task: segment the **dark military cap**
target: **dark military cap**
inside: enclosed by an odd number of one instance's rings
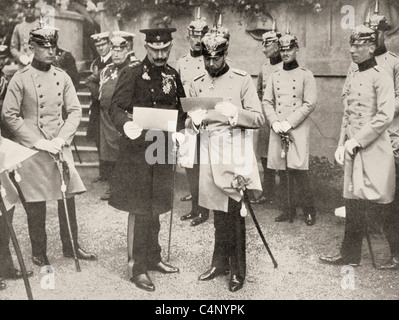
[[[145,40],[148,46],[154,49],[163,49],[169,47],[173,39],[172,37],[172,33],[178,30],[175,28],[154,28],[152,29],[143,29],[139,30],[140,32],[145,34],[146,36]]]
[[[133,43],[133,40],[136,35],[136,34],[124,31],[113,31],[112,34],[115,37],[121,37],[125,39],[125,40]]]
[[[274,19],[273,22],[272,29],[262,35],[262,44],[263,46],[267,46],[273,43],[279,42],[278,41],[281,36],[281,34],[280,32],[276,32],[275,21]]]
[[[114,36],[116,37],[111,38],[111,43],[112,49],[117,49],[117,48],[121,49],[126,48],[128,47],[128,43],[127,40],[119,36]]]
[[[356,44],[363,44],[371,42],[376,42],[378,38],[377,30],[374,30],[362,24],[362,25],[357,26],[354,28],[350,37],[350,43],[351,45]]]
[[[4,45],[0,45],[0,58],[4,58],[8,56],[8,46]]]
[[[23,0],[22,3],[23,8],[24,8],[28,9],[35,8],[36,4],[36,1],[34,0]]]
[[[53,47],[57,46],[58,37],[58,33],[59,29],[51,27],[38,27],[40,28],[33,29],[30,31],[29,38],[29,42],[34,42],[39,45],[43,47]]]
[[[191,21],[189,25],[188,26],[188,34],[189,36],[194,35],[205,35],[209,30],[209,28],[206,22],[206,20],[205,18],[201,18],[200,8],[198,8],[198,11],[196,20]]]
[[[107,31],[105,32],[99,33],[91,35],[91,37],[96,45],[101,45],[106,43],[109,42],[110,34],[111,33]]]
[[[280,50],[289,50],[294,47],[297,47],[298,49],[298,41],[296,36],[295,35],[291,35],[288,25],[287,26],[287,27],[285,35],[280,38],[279,41],[279,46]]]
[[[221,16],[220,15],[218,24],[212,28],[210,32],[207,33],[201,41],[201,46],[203,55],[209,57],[215,57],[222,56],[228,50],[230,37],[229,30],[225,27],[222,26]]]

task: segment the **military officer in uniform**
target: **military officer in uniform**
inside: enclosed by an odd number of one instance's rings
[[[146,35],[145,42],[146,56],[141,63],[125,67],[119,76],[111,103],[110,116],[117,130],[123,137],[120,141],[119,156],[110,185],[111,193],[109,204],[117,209],[129,212],[128,229],[128,240],[129,278],[138,288],[148,291],[154,291],[155,287],[147,272],[153,270],[165,273],[177,273],[179,269],[164,263],[161,258],[161,248],[158,240],[160,228],[159,215],[171,209],[171,199],[173,172],[173,165],[167,161],[170,148],[165,148],[165,163],[152,163],[146,160],[146,150],[154,142],[145,140],[148,133],[134,123],[134,113],[136,108],[144,107],[177,110],[179,115],[177,129],[184,129],[185,114],[181,110],[180,97],[185,97],[184,90],[179,75],[176,70],[170,67],[167,63],[172,45],[172,34],[176,28],[160,28],[139,30]],[[166,141],[170,141],[172,137],[167,137]]]
[[[99,55],[92,63],[90,69],[92,73],[86,80],[85,82],[91,93],[91,99],[89,123],[87,130],[87,138],[92,141],[94,141],[97,147],[98,151],[100,151],[100,105],[99,98],[100,74],[103,68],[107,65],[112,62],[112,54],[110,40],[110,32],[102,32],[91,36]],[[108,175],[112,170],[105,161],[105,163],[100,160],[99,167],[99,176],[92,182],[105,181],[109,179]]]
[[[201,74],[205,71],[204,60],[202,55],[201,40],[208,31],[209,28],[206,22],[205,18],[201,18],[200,9],[198,9],[197,19],[190,22],[188,29],[188,33],[187,38],[190,44],[190,53],[182,56],[177,62],[176,69],[180,74],[186,95],[188,95],[190,81],[197,75]],[[181,220],[193,219],[191,223],[192,227],[198,225],[206,221],[209,217],[209,210],[206,209],[198,205],[199,161],[200,156],[198,151],[199,149],[199,139],[197,139],[197,162],[185,167],[186,174],[189,182],[190,193],[182,198],[180,199],[183,201],[192,201],[192,207],[190,213],[181,216]],[[191,134],[188,130],[186,134],[189,138]]]
[[[310,129],[309,116],[314,110],[316,106],[316,84],[312,72],[298,65],[296,58],[299,49],[297,38],[288,31],[279,40],[280,51],[283,62],[283,68],[275,71],[269,78],[263,98],[263,110],[272,128],[270,135],[268,154],[268,168],[275,170],[281,170],[280,178],[282,197],[283,213],[275,219],[277,222],[289,220],[290,215],[295,215],[295,209],[293,205],[289,210],[289,204],[288,194],[294,194],[294,183],[290,183],[290,192],[288,192],[286,174],[290,175],[298,186],[300,195],[303,202],[303,208],[306,224],[310,226],[315,223],[316,216],[310,179],[308,175],[309,161],[309,141]],[[288,134],[291,139],[286,159],[281,157],[282,145],[281,134]]]
[[[30,51],[28,42],[29,40],[29,32],[33,29],[39,27],[39,21],[36,15],[36,0],[23,0],[22,4],[24,16],[25,17],[24,21],[16,25],[11,38],[10,49],[11,54],[21,67],[26,66],[30,61],[32,56],[32,52]]]
[[[218,25],[212,28],[211,32],[205,35],[201,42],[206,72],[192,80],[188,94],[192,97],[223,97],[223,102],[217,103],[214,110],[198,110],[190,112],[187,127],[199,133],[201,141],[201,153],[199,188],[199,205],[214,211],[215,243],[211,268],[199,276],[199,281],[207,281],[230,272],[229,291],[236,292],[242,288],[246,275],[246,241],[245,218],[241,216],[242,202],[240,193],[231,186],[235,174],[240,174],[247,178],[249,182],[248,189],[261,189],[259,173],[253,149],[253,140],[247,138],[253,135],[252,129],[256,129],[264,124],[264,119],[254,83],[250,76],[244,71],[232,68],[226,63],[230,38],[227,28],[223,27],[220,19]],[[247,163],[238,162],[234,156],[228,161],[223,161],[234,149],[242,154],[244,147],[246,151],[246,157]],[[214,161],[217,157],[221,161]]]
[[[140,60],[136,58],[134,50],[134,37],[137,36],[133,33],[128,32],[124,31],[113,31],[112,34],[114,37],[118,36],[123,38],[127,41],[128,47],[128,53],[127,57],[130,62],[130,63],[134,63],[139,61]]]
[[[112,96],[114,92],[118,77],[122,70],[125,66],[132,63],[128,60],[129,46],[128,42],[123,37],[115,36],[111,39],[112,55],[112,63],[107,65],[101,72],[100,77],[100,94],[99,92],[100,107],[100,160],[109,163],[113,170],[118,157],[120,136],[109,116]],[[105,194],[99,199],[104,200],[109,200],[110,194],[109,186]]]
[[[263,52],[268,60],[263,64],[257,80],[257,91],[260,101],[262,101],[269,76],[278,69],[282,69],[283,65],[283,62],[281,58],[278,41],[281,36],[281,33],[276,31],[275,25],[275,21],[273,21],[272,30],[267,32],[262,35]],[[258,132],[257,151],[259,157],[260,157],[263,169],[263,183],[262,185],[263,193],[255,199],[251,199],[251,203],[260,204],[273,201],[275,197],[276,190],[275,189],[275,170],[267,169],[267,160],[270,132],[270,127],[268,123],[264,123],[266,124],[260,128]]]
[[[69,146],[77,129],[82,115],[80,105],[70,77],[62,70],[52,65],[54,58],[58,35],[57,30],[52,28],[38,28],[31,30],[29,44],[34,56],[31,64],[18,71],[11,80],[5,98],[2,113],[3,122],[8,127],[15,137],[15,141],[29,148],[34,148],[40,152],[23,162],[23,167],[19,170],[22,178],[20,187],[26,201],[26,206],[29,232],[32,248],[33,262],[39,266],[50,265],[46,254],[47,242],[45,225],[46,215],[46,200],[58,200],[58,211],[63,252],[65,257],[73,257],[71,241],[68,232],[66,215],[61,192],[60,173],[54,160],[61,151],[69,168],[69,174],[67,179],[67,204],[73,237],[77,250],[78,258],[91,260],[96,259],[94,255],[86,252],[79,246],[74,195],[84,192],[85,188],[75,167],[71,150]]]
[[[378,35],[377,31],[363,25],[354,28],[350,39],[350,51],[352,60],[358,67],[348,80],[344,101],[344,111],[338,147],[335,153],[335,158],[338,163],[344,165],[344,194],[346,211],[345,232],[340,253],[332,256],[320,256],[321,261],[330,264],[359,266],[361,261],[362,241],[367,231],[365,212],[374,203],[378,204],[373,207],[380,212],[384,212],[384,205],[391,203],[394,199],[395,187],[395,165],[390,138],[387,129],[393,120],[395,109],[395,95],[393,82],[390,76],[382,67],[378,66],[374,54],[377,47]]]

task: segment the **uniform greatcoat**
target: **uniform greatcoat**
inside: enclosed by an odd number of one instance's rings
[[[344,167],[345,171],[344,180],[344,198],[351,199],[365,199],[384,204],[392,202],[395,191],[395,172],[394,159],[389,134],[387,130],[392,121],[395,110],[395,100],[393,84],[392,80],[385,70],[378,66],[374,66],[364,71],[354,70],[345,86],[344,104],[345,108],[340,134],[339,145],[343,145],[346,140],[354,138],[358,141],[361,147],[353,161],[346,153]]]
[[[282,145],[280,135],[271,130],[270,135],[268,154],[268,168],[278,170],[286,170],[286,160],[289,168],[300,170],[308,170],[309,166],[309,140],[310,130],[309,115],[315,110],[317,97],[316,84],[313,75],[311,71],[301,67],[289,70],[276,70],[270,77],[268,81],[262,103],[264,112],[271,126],[276,121],[288,121],[292,128],[289,132],[292,141],[287,156],[287,160],[281,157]]]
[[[36,19],[35,21],[31,22],[24,21],[16,25],[14,28],[10,44],[10,51],[14,58],[17,59],[22,55],[32,56],[30,55],[34,54],[30,51],[28,43],[29,41],[29,34],[31,30],[39,27],[39,20]]]
[[[260,101],[262,101],[263,97],[267,84],[268,78],[277,70],[283,68],[283,63],[281,60],[279,63],[273,64],[270,63],[270,59],[268,59],[262,66],[261,70],[258,76],[257,85],[257,91]],[[270,131],[270,126],[267,122],[265,125],[260,128],[258,132],[257,153],[258,157],[268,158],[268,154]]]
[[[264,124],[264,119],[254,83],[250,76],[246,72],[231,67],[223,75],[213,78],[207,73],[197,77],[190,83],[190,97],[221,97],[238,107],[238,122],[233,126],[228,119],[215,110],[209,110],[207,115],[203,122],[206,130],[201,130],[201,146],[200,152],[201,156],[199,190],[199,205],[208,209],[228,212],[228,201],[230,197],[237,202],[241,201],[241,195],[234,189],[230,187],[235,174],[240,174],[249,180],[248,189],[262,190],[256,158],[253,149],[253,129],[258,128]],[[242,155],[245,160],[241,159],[236,155]],[[188,126],[192,127],[189,121]]]
[[[24,146],[30,148],[40,139],[50,140],[56,137],[64,139],[68,145],[72,142],[82,116],[81,107],[74,87],[70,77],[62,70],[52,65],[48,71],[38,70],[30,64],[16,73],[10,82],[4,102],[2,113],[2,119],[5,124],[15,136],[14,140]],[[62,199],[61,191],[60,174],[54,161],[48,152],[40,151],[38,153],[23,162],[23,166],[19,171],[22,178],[20,186],[27,202],[32,202]],[[67,194],[76,194],[84,192],[85,188],[79,175],[75,168],[71,148],[68,146],[63,148],[64,159],[68,162],[70,175],[67,182]]]
[[[163,155],[157,155],[164,158],[165,163],[150,164],[146,158],[146,150],[154,143],[153,139],[146,141],[147,130],[143,130],[141,136],[134,140],[127,138],[124,133],[123,125],[130,120],[135,108],[143,107],[179,110],[177,130],[184,129],[185,113],[181,110],[180,98],[185,96],[184,89],[177,71],[168,65],[161,67],[152,66],[147,56],[140,64],[134,63],[125,67],[119,76],[111,104],[110,116],[118,132],[125,137],[120,139],[119,155],[111,182],[111,195],[109,204],[117,209],[140,215],[164,213],[171,209],[171,199],[173,172],[173,165],[168,160],[172,151],[173,143],[169,134],[163,132],[166,145]]]
[[[100,159],[106,161],[117,161],[119,150],[119,142],[121,135],[116,129],[110,117],[109,112],[111,104],[111,100],[114,93],[118,77],[122,70],[129,62],[127,59],[124,63],[118,66],[112,63],[108,65],[101,71],[100,78],[99,100],[100,102],[100,150]]]
[[[205,71],[204,64],[204,59],[202,54],[198,56],[193,56],[190,54],[185,54],[177,61],[176,68],[177,71],[180,75],[181,79],[186,95],[188,96],[190,84],[190,81],[197,76],[201,74]]]

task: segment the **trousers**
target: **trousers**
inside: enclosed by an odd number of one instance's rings
[[[7,226],[6,222],[6,218],[3,214],[0,217],[0,278],[5,277],[12,271],[14,270],[14,266],[9,246],[10,244],[10,235]],[[11,221],[13,220],[14,208],[11,208],[6,214],[8,215],[8,219]]]

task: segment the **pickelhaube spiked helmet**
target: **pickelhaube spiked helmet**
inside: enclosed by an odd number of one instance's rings
[[[33,42],[43,47],[53,47],[57,46],[58,37],[58,33],[59,29],[56,28],[51,26],[45,26],[44,21],[41,16],[39,22],[40,26],[37,28],[31,30],[29,36],[29,42]]]
[[[279,38],[279,46],[280,50],[288,50],[294,47],[298,47],[298,41],[296,36],[295,35],[291,35],[288,24],[287,27],[285,35]]]
[[[370,9],[368,12],[365,23],[364,24],[369,27],[375,30],[380,31],[385,31],[390,29],[391,27],[388,22],[385,16],[379,14],[379,1],[377,0],[375,5],[374,14],[370,16]]]
[[[280,32],[276,32],[275,20],[273,20],[272,30],[265,32],[262,36],[262,44],[263,46],[267,46],[273,43],[279,42],[278,41],[281,36],[281,34]]]
[[[230,36],[229,32],[227,28],[222,26],[222,19],[221,15],[220,15],[218,24],[212,28],[210,32],[207,33],[201,41],[201,46],[203,55],[206,56],[215,57],[223,55],[228,49]]]
[[[371,42],[376,42],[378,38],[378,36],[377,31],[367,26],[362,24],[362,25],[357,26],[354,28],[350,37],[350,43],[351,45],[356,44],[363,44]]]
[[[189,25],[188,26],[188,34],[189,36],[194,35],[205,35],[209,30],[209,28],[206,22],[206,20],[205,18],[201,18],[201,15],[200,8],[198,8],[197,16],[195,20],[191,21]]]

